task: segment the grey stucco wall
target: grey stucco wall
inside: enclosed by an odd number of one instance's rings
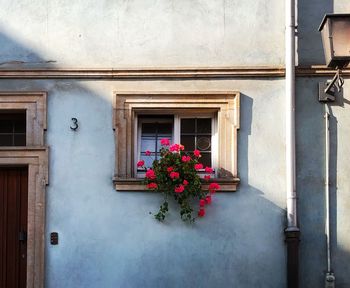
[[[251,287],[286,287],[286,259],[283,233],[285,213],[284,79],[254,79],[146,81],[142,80],[131,81],[11,80],[0,80],[0,91],[48,91],[48,118],[47,143],[50,147],[50,184],[47,190],[46,238],[52,230],[60,233],[60,244],[52,247],[46,240],[46,287]],[[102,67],[237,66],[284,65],[284,1],[157,1],[150,3],[143,1],[8,1],[0,1],[0,68],[53,67]],[[241,127],[238,138],[238,168],[241,184],[237,192],[217,195],[205,218],[192,226],[182,224],[174,212],[165,224],[158,223],[148,213],[156,210],[161,201],[159,195],[152,193],[121,193],[113,190],[112,179],[114,168],[114,137],[112,127],[112,92],[118,90],[201,91],[232,90],[241,92]],[[300,274],[301,288],[322,287],[326,265],[324,225],[323,108],[317,101],[317,82],[326,79],[298,78],[297,83],[297,186],[301,227]],[[347,143],[350,124],[348,105],[350,81],[346,80],[343,103],[332,107],[332,173],[332,222],[335,273],[338,287],[349,287],[350,224],[347,220],[350,202],[347,194],[350,168],[347,160],[350,152]],[[300,65],[320,64],[324,63],[320,37],[316,30],[324,13],[350,11],[350,5],[346,0],[299,1],[299,30],[298,53]],[[71,117],[77,117],[80,125],[78,132],[73,132],[69,129]]]
[[[308,78],[298,79],[297,90],[297,169],[298,173],[297,184],[297,189],[299,196],[299,203],[301,238],[300,262],[301,280],[302,287],[321,287],[324,282],[324,276],[327,268],[325,228],[325,189],[324,185],[325,167],[325,127],[324,120],[325,106],[317,101],[318,93],[318,82],[327,80],[323,78],[316,79]],[[350,93],[349,89],[350,81],[346,79],[343,92],[336,103],[327,105],[330,112],[330,142],[331,146],[330,163],[330,190],[332,246],[332,264],[336,279],[337,287],[350,287],[350,268],[348,264],[350,260],[350,225],[348,220],[350,204],[348,193],[350,182],[348,176],[350,172],[349,157],[350,150],[348,145],[350,121],[349,106]]]
[[[95,67],[132,67],[155,66],[159,67],[186,66],[274,65],[284,64],[284,2],[279,0],[216,1],[204,0],[189,1],[185,0],[159,0],[155,1],[129,0],[78,1],[56,0],[45,1],[41,0],[5,0],[1,2],[0,17],[0,40],[3,44],[1,49],[0,62],[9,65],[7,62],[22,61],[24,66],[38,66]],[[26,46],[18,49],[18,44]]]
[[[284,126],[283,111],[274,108],[283,106],[283,80],[270,80],[182,81],[129,81],[115,82],[73,81],[0,81],[1,90],[48,90],[48,120],[47,143],[50,147],[50,184],[47,190],[47,216],[46,237],[52,230],[60,233],[60,245],[54,246],[46,245],[46,287],[277,287],[285,287],[285,256],[283,238],[285,196],[284,191]],[[218,193],[205,218],[190,226],[183,224],[174,211],[168,221],[162,224],[153,219],[148,211],[155,211],[161,202],[160,195],[152,193],[118,192],[113,189],[112,180],[114,165],[114,137],[112,129],[112,90],[147,90],[156,88],[160,90],[238,90],[242,92],[241,105],[241,128],[239,132],[239,174],[243,183],[236,193]],[[69,128],[71,117],[78,117],[80,124],[79,132],[72,132]]]

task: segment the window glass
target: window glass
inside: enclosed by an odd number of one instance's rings
[[[212,136],[211,126],[212,118],[181,118],[181,144],[185,145],[186,152],[192,153],[196,148],[201,152],[202,158],[201,156],[200,161],[204,166],[212,166],[211,156],[212,150],[211,136]]]
[[[16,112],[5,111],[1,111],[0,116],[0,146],[26,146],[26,114],[24,110]]]
[[[152,118],[145,116],[145,117],[139,116],[140,134],[140,159],[145,161],[145,167],[151,167],[153,161],[159,159],[160,155],[161,144],[160,141],[164,138],[168,138],[172,143],[173,125],[173,116],[169,117],[162,117]],[[145,155],[147,150],[152,154],[149,156]]]
[[[180,127],[174,131],[178,131],[179,135],[173,135],[174,127],[175,124],[173,115],[169,116],[141,116],[138,117],[139,141],[138,145],[139,149],[138,159],[145,161],[145,167],[150,168],[154,160],[160,159],[161,139],[168,138],[172,144],[174,143],[173,138],[180,139],[180,143],[185,146],[186,152],[191,154],[196,148],[200,151],[202,156],[200,160],[204,167],[208,166],[212,167],[212,118],[180,118],[179,123]],[[146,156],[146,151],[151,152],[150,156]],[[143,169],[138,168],[141,172]]]

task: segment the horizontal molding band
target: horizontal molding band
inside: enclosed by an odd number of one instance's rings
[[[0,69],[0,79],[100,79],[104,80],[119,79],[153,79],[176,78],[184,79],[189,78],[266,78],[264,77],[276,78],[285,76],[285,67],[258,67],[236,67],[228,68],[222,67],[214,68],[145,68],[123,69],[57,69]],[[308,67],[296,67],[296,76],[301,77],[320,76],[333,76],[336,71],[323,66],[312,66]],[[350,69],[343,70],[343,77],[350,77]]]

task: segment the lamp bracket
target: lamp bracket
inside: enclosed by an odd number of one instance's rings
[[[319,83],[319,101],[322,102],[334,102],[335,100],[335,96],[336,92],[340,92],[342,87],[344,84],[344,80],[341,76],[341,70],[337,68],[337,71],[335,75],[332,80],[329,80],[324,83],[324,82]]]

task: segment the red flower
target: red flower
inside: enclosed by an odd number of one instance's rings
[[[145,153],[146,156],[150,156],[151,154],[152,153],[148,150],[146,150]]]
[[[213,173],[213,168],[209,167],[205,167],[205,172],[209,173]]]
[[[173,167],[168,167],[167,170],[167,172],[169,172],[173,171]]]
[[[148,189],[157,189],[158,187],[158,185],[156,183],[152,182],[147,185]]]
[[[145,175],[147,178],[152,180],[156,178],[156,176],[154,170],[150,169],[146,171]]]
[[[183,151],[185,147],[184,146],[184,145],[179,144],[179,147],[181,151]]]
[[[175,191],[177,193],[182,193],[185,189],[185,187],[184,186],[180,184],[180,185],[175,186],[174,192]]]
[[[185,186],[189,184],[189,183],[186,179],[184,180],[183,181],[183,185],[185,185]]]
[[[200,199],[199,203],[200,207],[204,207],[206,203],[207,202],[203,199]]]
[[[207,196],[206,196],[205,200],[207,204],[211,204],[212,200],[211,196],[209,195]]]
[[[207,182],[208,181],[211,179],[211,176],[209,175],[205,175],[204,178]]]
[[[170,176],[171,179],[174,179],[179,178],[179,173],[177,172],[172,171],[169,176]]]
[[[180,145],[178,144],[174,144],[170,146],[169,151],[174,152],[179,152],[180,150]]]
[[[143,167],[145,163],[144,160],[141,160],[137,162],[137,167]]]
[[[162,146],[169,146],[170,144],[170,142],[168,138],[164,138],[160,140],[160,142]]]
[[[199,158],[200,157],[201,157],[200,151],[196,149],[196,150],[193,151],[194,156]]]
[[[188,162],[192,159],[191,158],[190,156],[182,156],[182,162]]]
[[[210,193],[215,193],[217,189],[218,190],[220,189],[220,185],[217,183],[213,183],[215,182],[211,183],[210,182],[209,189]]]
[[[204,217],[205,215],[205,209],[204,208],[200,208],[200,210],[198,212],[198,216],[200,217]]]
[[[194,168],[197,170],[203,169],[203,165],[200,163],[196,164],[195,163]]]

